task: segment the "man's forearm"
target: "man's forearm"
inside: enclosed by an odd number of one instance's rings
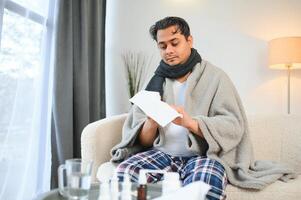
[[[143,126],[139,135],[139,140],[140,144],[146,147],[151,147],[157,135],[158,124],[153,120],[149,118],[145,121],[145,122]]]

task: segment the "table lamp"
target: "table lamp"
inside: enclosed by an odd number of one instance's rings
[[[269,51],[269,67],[273,69],[283,69],[287,70],[288,81],[287,86],[287,111],[289,115],[290,113],[290,74],[292,69],[301,69],[301,37],[283,37],[281,38],[277,38],[270,41],[269,41],[268,45]]]

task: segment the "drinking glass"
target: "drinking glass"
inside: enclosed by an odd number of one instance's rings
[[[73,200],[77,200],[88,199],[88,194],[90,189],[91,183],[91,175],[93,162],[91,161],[84,161],[80,159],[70,159],[65,161],[65,164],[60,165],[58,169],[59,183],[59,190],[60,194]],[[64,177],[64,171],[66,171],[66,176],[65,175]],[[65,186],[65,182],[67,182],[67,186]],[[65,181],[65,177],[66,177],[67,181]]]

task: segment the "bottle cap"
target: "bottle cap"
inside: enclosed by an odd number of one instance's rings
[[[123,183],[126,184],[131,184],[130,178],[129,174],[125,173],[124,175],[124,179]]]
[[[139,178],[138,182],[140,185],[144,185],[147,184],[147,180],[145,171],[144,170],[140,170],[139,173]]]

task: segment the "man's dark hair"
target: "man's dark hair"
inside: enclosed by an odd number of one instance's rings
[[[157,34],[158,30],[166,29],[167,28],[175,25],[177,28],[175,32],[176,33],[180,31],[181,34],[185,36],[186,40],[190,35],[190,29],[188,23],[183,19],[179,17],[165,17],[165,18],[158,21],[153,25],[151,26],[149,31],[151,35],[152,38],[156,41],[157,41]]]

